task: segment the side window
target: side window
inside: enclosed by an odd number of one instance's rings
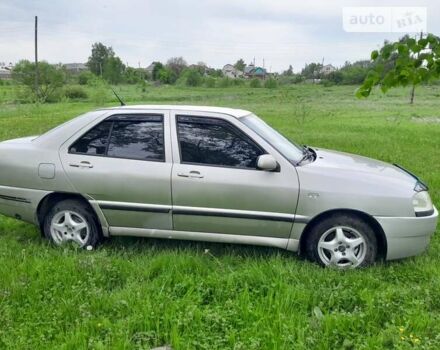
[[[256,169],[257,157],[265,153],[258,145],[245,134],[237,128],[228,122],[220,119],[179,116],[177,120],[178,137],[179,139],[182,163],[191,163],[231,167],[246,168]]]
[[[115,121],[113,127],[110,139],[107,155],[111,157],[124,158],[143,160],[165,161],[163,122],[145,121]]]
[[[109,118],[92,129],[74,143],[69,149],[69,153],[95,155],[138,160],[165,161],[164,134],[163,116],[118,115]]]
[[[93,155],[105,155],[111,126],[113,122],[104,121],[89,131],[72,145],[69,150],[69,153],[75,153]]]

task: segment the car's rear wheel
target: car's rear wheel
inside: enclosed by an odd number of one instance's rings
[[[307,257],[323,266],[332,266],[338,268],[353,268],[364,267],[372,264],[376,259],[378,250],[376,236],[374,230],[363,220],[355,216],[345,214],[343,215],[335,215],[325,218],[314,225],[310,230],[308,234],[305,248]]]
[[[89,246],[96,247],[100,240],[100,232],[95,219],[95,215],[89,207],[78,200],[69,199],[57,203],[50,209],[44,220],[44,230],[45,236],[55,244],[60,245],[71,242],[80,247],[84,248]]]

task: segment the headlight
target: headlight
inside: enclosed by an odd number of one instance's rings
[[[433,208],[433,204],[430,197],[428,192],[426,191],[422,191],[417,193],[413,196],[413,203],[415,214],[417,217],[428,216],[432,215],[434,211]]]

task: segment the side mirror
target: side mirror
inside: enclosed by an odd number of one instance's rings
[[[268,154],[264,154],[264,155],[259,156],[257,160],[257,168],[261,170],[268,171],[274,171],[278,169],[279,168],[279,164],[278,163],[272,155]]]

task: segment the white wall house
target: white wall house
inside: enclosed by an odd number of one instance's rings
[[[226,77],[233,78],[237,78],[242,77],[243,73],[235,68],[232,64],[226,64],[222,69],[223,75]]]

